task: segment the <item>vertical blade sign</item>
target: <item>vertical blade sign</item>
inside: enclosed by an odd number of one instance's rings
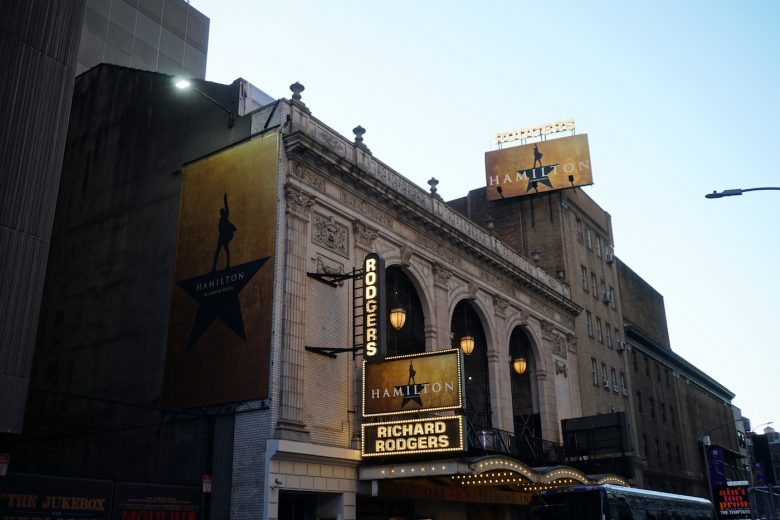
[[[364,313],[363,317],[364,323],[364,358],[367,363],[375,363],[383,360],[386,354],[386,332],[385,273],[384,259],[375,253],[370,253],[365,257],[364,268],[364,290],[363,297]]]

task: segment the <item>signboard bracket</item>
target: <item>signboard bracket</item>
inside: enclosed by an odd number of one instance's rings
[[[357,278],[363,276],[363,270],[353,270],[353,273],[329,273],[307,272],[307,276],[308,276],[333,287],[339,287],[343,281]]]
[[[362,347],[354,348],[325,347],[315,347],[305,346],[306,351],[312,352],[326,356],[335,359],[339,353],[351,352],[351,353],[355,354],[362,351]]]

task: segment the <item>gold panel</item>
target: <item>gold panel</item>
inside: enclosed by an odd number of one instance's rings
[[[491,201],[593,184],[587,134],[573,136],[543,141],[489,152],[485,153],[487,199]]]
[[[273,133],[230,148],[185,166],[183,170],[176,262],[163,399],[166,406],[197,406],[267,397],[270,350],[277,178],[278,174],[278,134]]]

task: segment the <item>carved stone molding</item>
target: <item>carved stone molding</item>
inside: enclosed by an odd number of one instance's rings
[[[529,326],[530,320],[530,315],[527,311],[523,310],[519,310],[519,324],[523,326]]]
[[[452,272],[447,269],[439,264],[434,264],[433,266],[434,282],[436,286],[449,290],[449,281],[452,277]]]
[[[341,195],[341,200],[347,205],[355,210],[360,214],[374,221],[382,224],[387,227],[392,227],[393,223],[393,219],[382,207],[367,201],[365,197],[358,196],[346,190],[342,190]]]
[[[560,335],[556,335],[554,341],[553,353],[558,356],[565,359],[567,358],[567,352],[564,338]]]
[[[293,174],[307,185],[313,187],[319,191],[324,193],[325,191],[326,184],[324,179],[305,166],[299,163],[297,163],[292,169]]]
[[[471,300],[476,300],[479,287],[474,281],[469,281],[468,286],[468,298]]]
[[[577,340],[576,336],[569,334],[566,338],[567,342],[567,346],[569,351],[576,354],[577,352]]]
[[[506,317],[506,312],[509,306],[509,302],[503,298],[499,296],[493,295],[493,303],[496,315],[502,317]]]
[[[541,321],[542,332],[542,336],[544,340],[554,341],[557,335],[554,326],[551,322],[544,320]]]
[[[317,245],[321,246],[334,252],[346,258],[349,258],[349,235],[347,226],[337,222],[333,216],[325,216],[313,211],[312,216],[312,242]]]
[[[554,362],[555,366],[555,373],[556,375],[563,374],[566,379],[568,377],[567,366],[565,362],[559,360],[555,360]]]
[[[310,213],[310,209],[314,204],[316,199],[293,186],[287,185],[285,189],[287,204],[287,212],[308,221]]]
[[[315,272],[333,275],[344,274],[344,265],[338,262],[317,254],[317,257],[313,258],[315,265]],[[343,286],[343,280],[337,283],[339,286]]]
[[[401,265],[408,267],[411,263],[412,258],[414,253],[413,249],[407,245],[404,245],[401,250]]]
[[[353,229],[356,242],[369,249],[373,247],[374,243],[378,236],[378,232],[361,221],[355,220],[353,223]]]

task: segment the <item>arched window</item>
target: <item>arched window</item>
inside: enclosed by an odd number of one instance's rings
[[[390,266],[385,269],[387,313],[388,318],[386,339],[387,343],[387,356],[393,356],[425,352],[425,339],[424,330],[425,318],[422,310],[422,306],[415,287],[400,266]],[[401,309],[403,313],[403,325],[397,330],[391,323],[391,314],[394,309]]]
[[[452,317],[451,328],[453,335],[453,348],[460,348],[461,339],[467,336],[473,338],[474,346],[472,353],[464,356],[464,371],[466,402],[466,415],[474,429],[491,428],[492,422],[492,414],[490,402],[490,392],[486,337],[479,317],[471,303],[466,300],[461,300],[456,306]]]

